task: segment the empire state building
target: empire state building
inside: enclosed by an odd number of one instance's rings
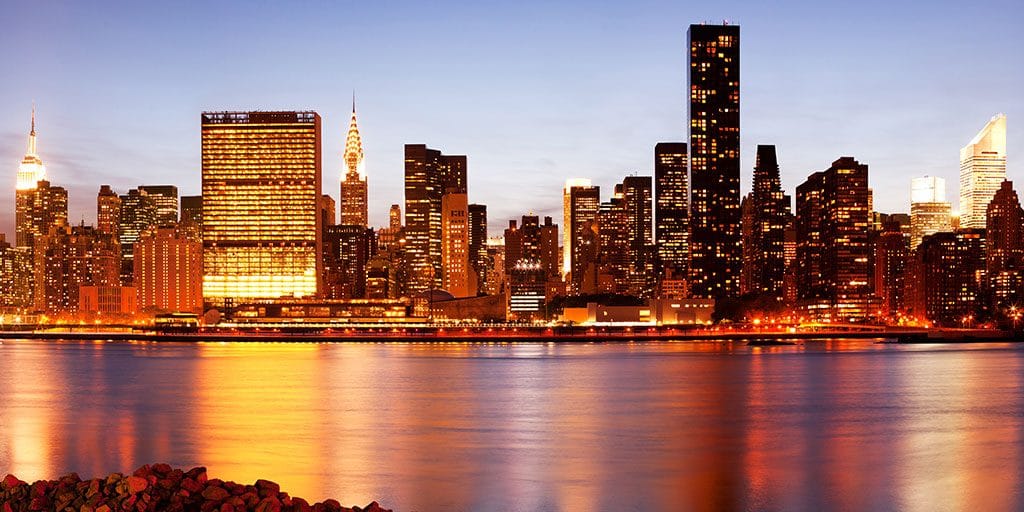
[[[18,168],[16,186],[16,242],[18,247],[31,247],[32,243],[33,221],[33,209],[35,201],[35,192],[39,181],[46,180],[46,169],[36,150],[35,111],[33,106],[28,145],[28,150]]]
[[[363,165],[363,151],[360,134],[357,125],[355,103],[353,98],[352,113],[343,157],[346,169],[345,175],[341,183],[341,224],[366,227],[368,222],[367,207],[367,185]]]

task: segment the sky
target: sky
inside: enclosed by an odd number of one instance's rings
[[[1024,137],[1016,122],[1024,119],[1024,4],[1018,1],[945,2],[820,2],[720,1],[541,2],[525,1],[419,2],[369,1],[65,2],[0,0],[0,170],[5,168],[10,200],[0,201],[0,231],[13,238],[15,174],[26,149],[32,103],[37,105],[38,148],[52,183],[69,189],[71,222],[95,223],[95,196],[101,184],[111,184],[119,194],[137,185],[176,184],[183,196],[200,193],[200,112],[212,110],[316,110],[323,118],[323,191],[337,198],[351,99],[354,90],[368,174],[371,224],[386,226],[389,205],[403,202],[403,144],[422,143],[448,154],[467,154],[470,202],[487,204],[491,234],[499,234],[509,219],[532,213],[561,218],[561,188],[568,177],[588,177],[601,186],[604,199],[626,175],[652,175],[654,144],[663,141],[686,141],[686,28],[693,23],[727,21],[741,26],[741,150],[743,190],[749,190],[756,144],[776,144],[784,187],[790,194],[810,173],[825,169],[840,156],[853,156],[867,165],[878,212],[908,212],[911,177],[929,175],[947,178],[947,197],[958,197],[959,151],[996,112],[1008,116],[1008,178],[1020,179],[1016,156]]]

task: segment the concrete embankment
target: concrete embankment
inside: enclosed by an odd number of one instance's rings
[[[265,480],[258,480],[251,486],[207,478],[206,468],[199,467],[186,471],[164,464],[144,465],[131,475],[114,473],[106,477],[82,480],[74,472],[54,480],[41,480],[30,484],[8,474],[0,483],[0,512],[44,511],[97,512],[132,511],[140,512],[161,511],[240,512],[244,511],[267,512],[389,512],[373,502],[364,507],[345,507],[333,499],[311,504],[304,499],[281,492],[278,484]]]

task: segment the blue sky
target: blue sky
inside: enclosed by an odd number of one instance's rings
[[[651,174],[654,143],[686,139],[685,40],[689,23],[729,21],[741,25],[743,184],[748,189],[756,144],[777,144],[784,187],[790,192],[810,174],[846,154],[870,165],[870,181],[879,211],[907,211],[910,178],[928,174],[947,178],[949,197],[957,196],[958,150],[998,111],[1008,114],[1009,179],[1017,178],[1016,151],[1024,140],[1016,122],[1024,117],[1024,7],[1020,2],[843,2],[549,2],[90,2],[4,1],[0,3],[0,157],[11,191],[0,212],[0,230],[13,239],[13,187],[17,165],[24,153],[32,100],[38,104],[39,149],[53,183],[69,188],[72,222],[95,222],[95,195],[100,184],[112,184],[119,193],[140,184],[176,183],[184,196],[200,192],[199,113],[205,110],[314,109],[324,117],[324,192],[337,196],[351,93],[356,92],[369,178],[372,224],[385,225],[389,204],[402,203],[403,143],[423,143],[447,153],[468,155],[470,201],[488,204],[492,233],[527,212],[560,217],[560,187],[567,177],[591,177],[607,194],[626,174]]]

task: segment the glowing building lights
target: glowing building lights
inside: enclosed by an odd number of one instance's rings
[[[319,204],[321,193],[321,118],[316,112],[208,112],[202,114],[202,185],[203,293],[205,299],[215,304],[243,299],[311,296],[318,292],[321,261],[321,218]]]
[[[985,228],[986,209],[1006,175],[1006,115],[1000,114],[993,117],[986,125],[960,152],[961,173],[960,178],[960,203],[959,207],[961,228]]]

